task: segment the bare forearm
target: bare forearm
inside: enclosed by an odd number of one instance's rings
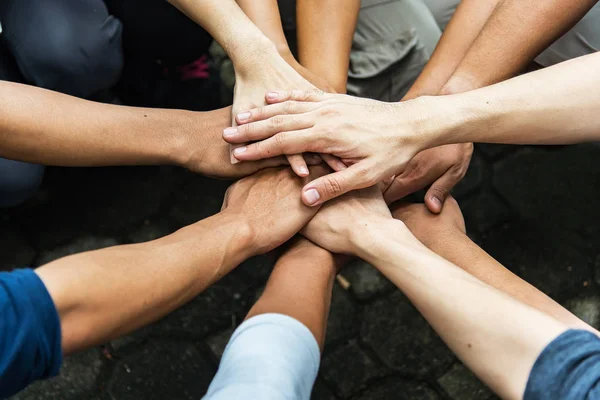
[[[236,0],[239,6],[250,19],[275,45],[279,53],[284,53],[290,50],[284,33],[278,6],[277,0]]]
[[[598,0],[540,0],[533,1],[511,0],[502,0],[498,6],[444,88],[447,93],[454,93],[486,86],[509,78],[521,72],[535,57],[555,40],[577,23]]]
[[[261,297],[249,312],[247,318],[266,313],[277,313],[290,316],[301,322],[310,329],[322,349],[324,344],[326,328],[332,289],[340,260],[336,260],[335,256],[305,239],[298,238],[292,248],[279,259]]]
[[[186,303],[251,255],[243,225],[222,213],[161,239],[143,244],[121,246],[69,256],[42,266],[36,271],[44,282],[57,307],[61,321],[64,353],[71,353],[115,338],[156,320],[178,307]]]
[[[405,226],[394,221],[384,226],[380,224],[369,232],[371,240],[358,239],[359,256],[374,265],[403,291],[448,345],[474,373],[502,397],[514,399],[521,398],[532,366],[544,347],[566,329],[565,325],[542,313],[521,303],[486,284],[428,250],[414,238],[408,239]]]
[[[183,143],[187,133],[194,129],[193,124],[198,122],[197,129],[202,129],[200,114],[194,117],[188,112],[183,111],[137,108],[109,105],[88,101],[30,86],[0,81],[0,157],[49,165],[72,166],[92,166],[176,163],[177,151]]]
[[[454,15],[445,30],[432,56],[417,80],[404,98],[408,99],[426,95],[438,95],[467,53],[496,7],[501,0],[463,0],[458,6]]]
[[[515,299],[544,313],[567,325],[575,328],[593,330],[593,329],[548,296],[516,275],[506,268],[473,242],[468,236],[457,230],[442,232],[435,231],[428,235],[430,243],[427,247],[434,252],[483,282],[507,294]]]
[[[349,64],[349,60],[352,41],[360,7],[360,0],[297,0],[297,9],[298,49],[299,60],[302,65],[325,80],[339,93],[345,93]]]
[[[433,127],[432,132],[442,125],[447,125],[434,134],[436,145],[465,142],[479,142],[521,144],[567,144],[600,140],[600,119],[597,114],[600,104],[600,93],[589,89],[600,86],[600,54],[592,54],[551,67],[514,78],[501,83],[459,95],[427,98],[424,103],[439,104],[441,113],[438,127]]]

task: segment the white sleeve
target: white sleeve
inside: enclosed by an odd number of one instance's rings
[[[229,342],[222,357],[218,371],[210,386],[204,400],[264,399],[309,400],[313,385],[317,376],[320,360],[320,350],[315,338],[307,327],[295,319],[282,314],[262,314],[246,321],[236,329]]]

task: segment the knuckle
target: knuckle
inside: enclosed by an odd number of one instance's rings
[[[263,119],[266,113],[266,110],[264,106],[262,107],[256,108],[255,110],[251,111],[251,114],[254,120],[258,120]]]
[[[306,92],[302,90],[298,89],[294,89],[296,90],[292,90],[291,94],[291,98],[294,99],[302,100],[306,100]]]
[[[294,113],[296,109],[296,103],[291,101],[288,101],[284,103],[282,109],[283,107],[283,112],[287,114]]]
[[[285,133],[280,133],[278,134],[273,137],[273,141],[274,145],[278,148],[283,148],[287,142],[288,134],[284,132]]]
[[[332,176],[325,180],[325,183],[324,188],[326,193],[331,196],[335,196],[339,195],[342,191],[342,183],[341,183],[339,178],[334,176]]]
[[[269,120],[269,124],[271,128],[276,130],[281,128],[284,125],[285,121],[284,117],[281,115],[276,115]]]
[[[444,187],[440,186],[432,186],[430,190],[430,194],[441,199],[445,198],[449,191]]]

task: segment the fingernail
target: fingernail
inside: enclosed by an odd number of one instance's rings
[[[239,121],[244,121],[250,118],[251,114],[250,112],[245,112],[238,114],[238,116],[237,117]]]
[[[442,204],[440,200],[436,197],[433,197],[432,195],[431,199],[432,201],[435,205],[440,207],[441,209]]]
[[[267,95],[267,99],[272,100],[274,100],[278,98],[279,96],[280,95],[276,92],[269,92]]]
[[[223,135],[226,137],[231,137],[235,136],[238,132],[238,129],[233,127],[229,127],[224,130]]]
[[[300,173],[304,175],[308,175],[309,173],[308,168],[303,166],[299,168]]]
[[[308,190],[304,192],[304,197],[306,201],[309,205],[313,205],[319,201],[320,197],[320,196],[317,190],[313,189]]]
[[[233,155],[239,155],[243,153],[247,150],[247,147],[243,146],[245,147],[241,147],[234,149],[233,153],[235,154]]]

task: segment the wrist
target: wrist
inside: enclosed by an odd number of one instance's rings
[[[397,103],[401,106],[405,104],[416,108],[417,112],[409,112],[408,115],[416,115],[413,131],[417,133],[415,136],[419,142],[417,146],[419,152],[428,149],[448,144],[460,143],[458,134],[469,119],[467,108],[462,105],[462,97],[455,95],[453,96],[423,96],[404,103]]]
[[[236,79],[243,79],[248,78],[265,67],[269,67],[274,60],[283,60],[274,43],[261,33],[261,34],[254,37],[241,43],[238,49],[235,53],[229,55],[234,65]]]
[[[173,112],[176,118],[170,118],[164,127],[163,135],[166,139],[167,143],[160,146],[163,152],[163,156],[168,164],[185,168],[191,158],[192,148],[192,131],[198,127],[194,122],[193,113],[188,111],[182,111],[178,110]]]
[[[349,236],[353,254],[374,265],[392,248],[399,243],[410,242],[418,242],[418,240],[412,235],[403,222],[392,218],[382,218],[376,222],[372,220],[367,223],[359,223],[354,226],[361,226],[361,229],[353,229]]]

